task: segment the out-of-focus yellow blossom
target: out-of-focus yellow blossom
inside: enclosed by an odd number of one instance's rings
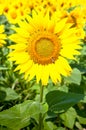
[[[4,41],[6,38],[6,34],[4,34],[4,25],[0,25],[0,47],[4,45],[3,44],[7,43]]]
[[[24,17],[26,14],[26,7],[25,9],[26,5],[26,0],[21,0],[23,1],[19,0],[15,1],[16,0],[10,1],[12,0],[4,0],[6,1],[2,1],[0,4],[1,10],[1,14],[4,14],[7,18],[9,22],[14,24],[18,22],[18,20],[24,18]]]
[[[82,0],[70,1],[72,0],[30,0],[32,1],[28,0],[6,0],[2,1],[2,0],[0,2],[0,14],[4,14],[10,22],[11,23],[16,24],[14,23],[18,23],[19,19],[21,19],[25,18],[27,14],[31,14],[32,9],[33,10],[40,11],[44,11],[44,15],[45,14],[49,11],[52,16],[55,12],[56,12],[60,10],[60,11],[64,12],[69,10],[70,9],[74,7],[81,6],[85,7],[84,8],[85,11],[86,5],[86,1],[84,0],[80,1]],[[78,10],[74,9],[76,11],[70,12],[73,13],[77,13]]]
[[[74,26],[79,30],[77,34],[78,36],[82,36],[83,39],[85,35],[85,33],[83,29],[85,25],[85,21],[83,12],[83,8],[79,6],[80,7],[76,7],[75,9],[68,13],[68,21],[66,22],[74,24],[72,25]]]

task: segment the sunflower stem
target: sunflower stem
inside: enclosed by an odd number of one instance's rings
[[[39,130],[42,130],[43,122],[43,117],[41,112],[39,115]],[[43,90],[44,86],[42,84],[40,87],[40,105],[43,101]]]

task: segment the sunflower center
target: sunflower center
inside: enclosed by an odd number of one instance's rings
[[[54,51],[54,46],[53,42],[49,39],[45,38],[42,38],[38,40],[36,44],[36,51],[39,56],[44,57],[50,57],[48,56],[52,55],[53,49]]]
[[[60,50],[60,40],[56,37],[58,36],[48,33],[50,34],[46,33],[41,33],[43,34],[39,34],[33,37],[35,38],[31,40],[31,44],[29,44],[28,49],[28,51],[30,55],[32,60],[36,63],[44,65],[47,64],[54,63],[57,58],[58,58]]]
[[[11,15],[12,19],[16,19],[17,15],[16,12],[11,12]]]

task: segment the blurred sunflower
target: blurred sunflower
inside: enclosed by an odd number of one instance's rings
[[[27,1],[25,0],[21,0],[23,1],[19,0],[15,1],[15,0],[14,1],[8,0],[4,0],[4,2],[1,0],[0,5],[0,14],[4,14],[9,22],[13,24],[16,24],[20,19],[24,18],[24,17],[26,14],[26,6],[27,2],[26,4]]]
[[[74,1],[70,0],[56,0],[57,4],[56,8],[57,6],[57,9],[64,10],[68,10],[68,9],[77,5],[77,0],[76,1],[72,0]]]
[[[5,1],[1,0],[0,1],[0,13],[6,15],[9,11],[11,7],[12,1],[10,0],[3,0]]]
[[[4,34],[4,26],[2,25],[0,25],[0,47],[4,45],[2,44],[5,44],[5,41],[4,41],[6,38],[6,34]]]
[[[68,17],[68,21],[66,22],[74,24],[72,25],[74,26],[79,30],[78,33],[76,33],[78,36],[84,38],[85,34],[84,30],[83,29],[85,25],[85,20],[83,10],[83,8],[79,6],[80,7],[77,7],[71,11],[69,13],[67,17]]]
[[[15,24],[21,19],[24,17],[26,12],[25,11],[26,0],[21,0],[23,1],[18,0],[16,1],[14,1],[11,3],[9,11],[5,14],[7,18],[10,23]]]
[[[51,14],[51,15],[56,11],[57,3],[57,1],[55,0],[46,0],[48,1],[45,0],[41,3],[40,8],[39,7],[38,5],[37,8],[41,9],[42,8],[44,8],[45,14],[48,10]]]
[[[31,80],[32,79],[36,76],[37,84],[41,79],[41,81],[43,85],[47,85],[49,79],[50,77],[53,83],[61,82],[61,75],[66,76],[70,75],[70,73],[72,70],[68,63],[67,59],[75,59],[74,55],[78,55],[81,53],[76,49],[80,49],[82,47],[78,44],[80,44],[78,37],[76,35],[77,29],[75,28],[71,28],[72,24],[67,23],[67,18],[63,18],[62,20],[56,21],[57,15],[54,15],[52,18],[47,12],[45,16],[42,12],[38,12],[32,11],[32,16],[26,16],[28,17],[24,20],[19,22],[19,27],[15,27],[14,30],[17,32],[14,34],[12,34],[9,38],[13,41],[17,43],[8,47],[14,50],[9,54],[9,59],[13,61],[18,65],[15,70],[15,71],[20,70],[20,73],[25,73],[25,79]]]

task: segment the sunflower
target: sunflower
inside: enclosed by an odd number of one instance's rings
[[[2,44],[5,44],[5,41],[4,41],[6,38],[6,34],[4,34],[4,26],[2,25],[0,25],[0,47],[4,45]]]
[[[67,22],[67,18],[63,18],[62,20],[56,21],[57,15],[55,16],[54,14],[53,19],[47,12],[45,16],[42,12],[37,12],[33,11],[31,16],[28,15],[26,19],[22,21],[19,22],[19,27],[15,27],[14,30],[17,32],[9,36],[9,38],[16,43],[8,47],[14,50],[9,54],[9,58],[11,61],[15,61],[15,64],[17,64],[15,71],[20,70],[20,73],[24,73],[25,79],[29,80],[29,81],[35,77],[38,84],[40,80],[42,83],[42,85],[47,85],[49,78],[51,79],[53,83],[61,82],[61,75],[66,76],[70,75],[70,73],[72,70],[68,62],[68,59],[75,59],[75,55],[79,55],[81,53],[76,49],[80,49],[81,48],[79,40],[77,36],[76,35],[77,30],[78,29],[70,27],[73,26]]]
[[[85,31],[83,29],[85,25],[85,20],[83,11],[83,7],[79,7],[81,6],[77,7],[73,10],[69,12],[71,13],[68,14],[68,21],[66,22],[72,23],[74,27],[75,25],[78,30],[79,30],[78,33],[76,33],[80,38],[80,35],[83,39],[85,35]],[[77,14],[77,12],[78,12],[78,13]]]
[[[14,24],[18,23],[19,20],[24,18],[25,12],[23,8],[15,9],[16,8],[11,8],[9,11],[9,13],[5,14],[7,18],[10,23]]]
[[[6,15],[9,11],[11,7],[12,1],[10,0],[3,0],[5,1],[1,0],[0,1],[0,6],[1,14],[2,14]]]
[[[20,1],[20,0],[15,1],[15,0],[14,1],[8,0],[4,0],[4,3],[2,0],[0,3],[0,14],[4,14],[10,23],[16,24],[20,18],[21,19],[25,17],[23,16],[25,16],[27,11],[26,12],[26,7],[27,3],[26,2],[28,1],[24,0]]]

